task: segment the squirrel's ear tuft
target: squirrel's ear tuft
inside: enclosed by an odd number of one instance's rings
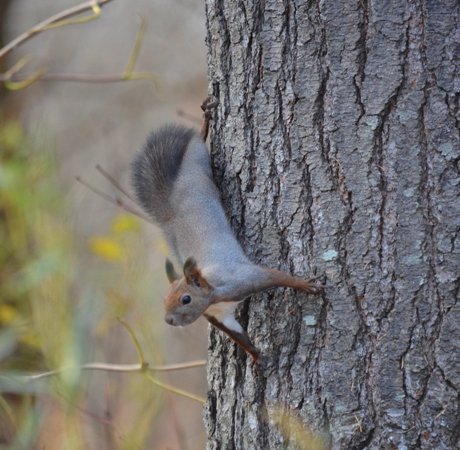
[[[170,283],[172,283],[175,281],[180,278],[180,277],[175,270],[175,269],[172,263],[169,259],[166,259],[165,266],[167,277]]]
[[[188,284],[197,284],[196,282],[201,275],[197,266],[197,262],[196,261],[193,257],[189,257],[185,262],[183,267],[184,275]]]
[[[211,287],[205,278],[201,275],[201,271],[198,268],[196,260],[192,257],[190,257],[185,261],[183,271],[184,269],[184,275],[188,284],[193,285],[198,287],[209,288]]]

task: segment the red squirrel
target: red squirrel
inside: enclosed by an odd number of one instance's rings
[[[261,354],[250,340],[247,333],[235,319],[235,307],[250,295],[278,286],[298,289],[310,294],[318,294],[323,287],[312,280],[306,280],[275,269],[264,268],[251,262],[246,256],[231,229],[221,203],[219,192],[213,180],[208,150],[202,137],[194,130],[175,125],[168,125],[151,134],[143,148],[134,159],[132,165],[132,183],[138,202],[160,227],[170,248],[183,268],[183,274],[178,274],[168,258],[165,267],[170,286],[164,302],[166,312],[165,319],[168,324],[175,326],[188,325],[203,315],[211,324],[225,333],[253,357],[256,362]]]

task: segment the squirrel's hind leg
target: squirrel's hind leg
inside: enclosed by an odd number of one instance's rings
[[[206,318],[213,326],[222,331],[226,334],[236,343],[248,353],[253,358],[254,362],[258,362],[261,356],[259,350],[254,346],[250,340],[248,335],[243,329],[239,330],[234,330],[227,327],[213,316],[206,314],[205,315]]]

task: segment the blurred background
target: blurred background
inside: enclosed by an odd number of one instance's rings
[[[27,87],[2,83],[0,103],[0,448],[75,449],[203,449],[205,441],[201,402],[165,391],[141,373],[117,373],[71,370],[39,381],[11,382],[14,373],[38,373],[65,366],[74,367],[90,362],[129,364],[139,362],[133,339],[117,318],[123,319],[136,335],[147,362],[158,365],[205,359],[207,354],[206,323],[203,319],[181,330],[164,324],[162,298],[167,286],[163,266],[168,250],[155,227],[117,208],[75,180],[77,176],[111,196],[119,195],[115,187],[94,168],[98,163],[125,187],[129,187],[129,163],[151,129],[172,121],[196,127],[201,116],[200,105],[207,93],[204,4],[198,0],[111,0],[96,20],[52,29],[38,34],[0,60],[0,71],[4,74],[26,55],[30,58],[15,80],[45,69],[47,74],[122,75],[129,60],[142,17],[147,23],[135,71],[153,74],[144,80],[101,83],[38,80]],[[40,21],[81,2],[77,0],[2,0],[0,7],[1,47]],[[206,394],[205,367],[151,374],[156,379],[202,398]],[[178,115],[178,109],[187,113],[187,120]]]

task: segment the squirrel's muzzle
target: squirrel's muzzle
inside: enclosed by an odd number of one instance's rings
[[[175,317],[170,314],[166,314],[165,319],[166,323],[172,326],[176,326],[177,324],[174,318]]]

